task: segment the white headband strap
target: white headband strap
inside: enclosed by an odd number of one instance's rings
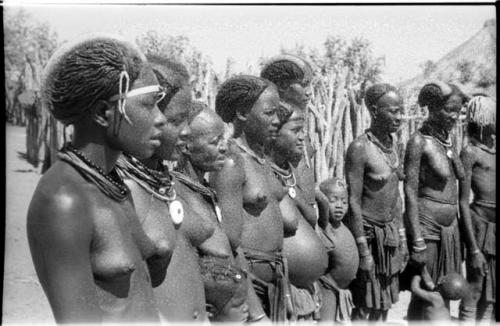
[[[110,98],[110,101],[115,101],[120,99],[124,99],[149,93],[158,92],[162,91],[162,89],[160,85],[153,85],[149,86],[146,86],[131,90],[126,93],[119,94],[115,95]]]
[[[114,101],[118,101],[118,109],[119,111],[131,126],[133,124],[126,113],[125,109],[126,99],[132,97],[144,94],[155,92],[159,92],[163,91],[160,85],[153,85],[142,87],[129,91],[130,83],[130,79],[128,74],[125,70],[120,73],[119,86],[119,93],[111,97],[109,101],[113,102]],[[123,85],[125,81],[125,91],[123,91]]]

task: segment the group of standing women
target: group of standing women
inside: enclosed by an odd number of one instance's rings
[[[58,161],[43,175],[34,194],[28,211],[28,237],[35,268],[57,322],[254,322],[380,320],[387,318],[387,311],[398,299],[400,274],[411,258],[414,274],[422,275],[426,282],[438,284],[441,277],[460,269],[462,260],[460,233],[467,242],[467,264],[475,295],[462,303],[463,316],[491,314],[495,295],[495,114],[487,97],[473,98],[470,111],[471,141],[459,157],[455,142],[449,136],[467,97],[453,85],[436,82],[423,87],[418,103],[429,108],[429,118],[409,142],[403,169],[392,134],[401,126],[402,100],[395,88],[387,84],[375,84],[366,91],[365,102],[372,116],[372,126],[349,146],[346,158],[346,181],[332,178],[315,185],[310,159],[314,151],[306,134],[306,111],[311,95],[312,68],[303,58],[282,54],[268,61],[259,76],[239,75],[226,80],[217,92],[214,110],[192,99],[188,71],[179,63],[163,57],[147,57],[134,45],[112,37],[92,37],[65,45],[53,55],[44,71],[43,101],[57,120],[74,128],[72,140],[61,149]],[[409,314],[418,319],[419,297],[412,298]],[[404,180],[406,217],[398,184]],[[460,219],[456,215],[460,188]],[[474,193],[474,203],[469,207],[470,190]],[[165,163],[175,161],[175,169]]]

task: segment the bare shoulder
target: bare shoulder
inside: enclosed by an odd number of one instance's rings
[[[462,149],[460,155],[463,159],[465,157],[469,158],[474,157],[477,153],[477,147],[469,143]]]
[[[426,143],[426,140],[424,136],[418,131],[414,133],[413,133],[410,138],[407,144],[407,150],[416,149],[422,149]]]
[[[30,204],[28,212],[28,226],[30,234],[31,227],[36,226],[35,230],[42,227],[50,229],[57,233],[59,228],[68,231],[83,232],[91,227],[91,220],[87,214],[91,203],[87,190],[88,184],[76,171],[66,164],[57,161],[46,173],[41,179],[35,191]]]
[[[223,180],[229,179],[233,182],[243,181],[245,176],[244,167],[244,159],[239,152],[233,148],[235,147],[233,144],[228,152],[227,157],[221,170],[211,173],[210,180],[220,180],[225,179]]]
[[[349,146],[347,150],[346,157],[346,159],[350,160],[351,162],[355,162],[355,161],[359,162],[364,160],[366,156],[366,136],[364,135],[360,135],[362,136],[357,137]]]

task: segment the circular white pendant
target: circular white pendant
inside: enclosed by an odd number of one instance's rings
[[[215,205],[215,211],[217,218],[218,222],[221,223],[222,221],[222,215],[220,207],[216,204]]]
[[[288,190],[288,194],[293,200],[296,196],[296,192],[294,188],[292,187],[291,186]]]
[[[179,225],[183,222],[184,214],[183,206],[181,202],[176,200],[173,201],[169,203],[169,212],[172,220],[175,225]]]
[[[453,154],[452,150],[448,150],[446,154],[448,158],[452,159],[453,155]]]

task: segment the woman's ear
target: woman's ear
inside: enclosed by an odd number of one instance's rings
[[[106,128],[110,126],[113,119],[114,112],[113,107],[109,102],[102,100],[98,100],[91,110],[91,115],[93,120],[99,125]]]
[[[246,121],[247,119],[246,114],[241,112],[238,109],[236,112],[236,116],[237,120],[241,121],[242,122]]]

